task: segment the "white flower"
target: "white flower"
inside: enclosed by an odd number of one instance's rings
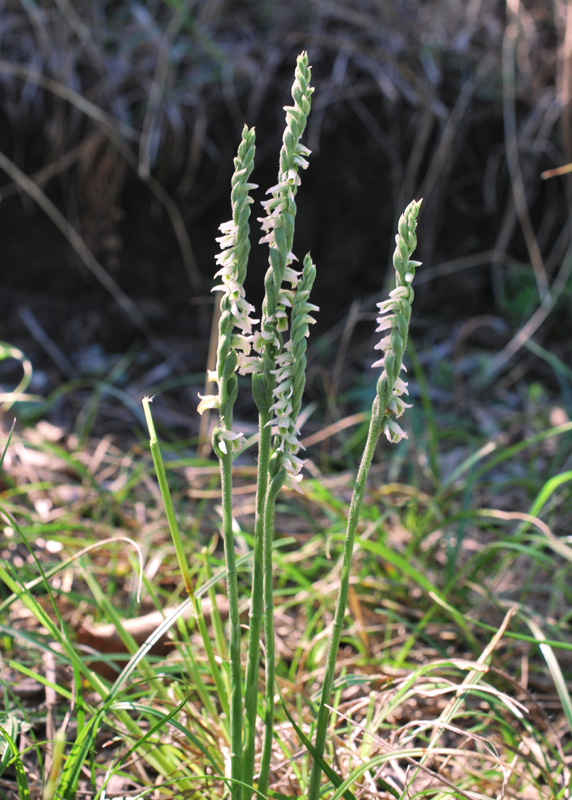
[[[259,355],[253,356],[246,355],[242,352],[237,352],[238,364],[238,372],[242,375],[257,373],[262,372],[262,363]]]
[[[403,438],[408,439],[407,435],[395,420],[394,418],[389,416],[385,418],[384,423],[383,431],[388,441],[395,444],[400,442]]]
[[[259,354],[263,353],[266,347],[270,345],[277,350],[279,350],[281,346],[281,342],[276,331],[277,330],[266,330],[263,329],[255,332],[252,337],[252,346],[255,352]]]
[[[306,462],[306,461],[293,454],[284,454],[283,459],[283,465],[287,473],[299,481],[303,479],[299,474],[302,470]]]
[[[253,306],[245,300],[245,290],[239,279],[236,250],[239,232],[234,220],[220,224],[219,229],[223,235],[217,238],[222,251],[216,257],[216,261],[220,268],[214,276],[222,281],[213,287],[212,292],[224,292],[221,301],[221,309],[231,312],[228,322],[231,328],[238,329],[231,336],[231,347],[247,356],[250,352],[252,347],[252,327],[260,321],[251,316],[255,310]],[[204,398],[199,406],[199,414],[207,408],[219,408],[221,404],[215,405],[213,400]]]
[[[250,353],[252,345],[252,337],[238,334],[233,334],[231,338],[231,346],[237,351],[239,351],[247,355]]]
[[[219,244],[220,249],[223,250],[234,247],[236,244],[238,230],[233,220],[230,220],[219,225],[219,229],[224,235],[215,239]]]
[[[291,339],[284,347],[283,351],[276,359],[277,367],[273,372],[276,378],[276,383],[273,394],[274,402],[270,409],[274,416],[268,424],[276,438],[276,452],[280,454],[281,465],[287,474],[287,482],[294,488],[299,489],[297,484],[301,479],[300,473],[305,462],[296,455],[303,448],[298,438],[297,421],[292,418],[294,411],[292,403],[294,392],[294,369]]]
[[[297,287],[301,277],[301,272],[295,270],[291,267],[287,266],[284,271],[284,281],[288,281],[291,285],[293,289]],[[294,260],[298,260],[291,252],[288,257]]]
[[[402,416],[406,408],[411,408],[413,404],[408,404],[403,401],[397,394],[394,389],[394,393],[388,404],[388,410],[392,412],[395,416],[396,419]]]
[[[382,351],[383,357],[372,364],[372,368],[383,368],[381,380],[389,378],[385,368],[386,355],[393,352],[393,346],[392,339],[394,330],[397,324],[396,312],[400,313],[402,299],[408,296],[409,291],[407,286],[397,286],[390,294],[390,298],[377,304],[380,312],[377,321],[376,333],[381,333],[389,331],[388,335],[383,336],[379,342],[375,345],[374,349]],[[411,405],[406,403],[401,396],[408,393],[407,383],[398,376],[393,386],[392,395],[387,406],[387,412],[384,422],[383,431],[389,441],[393,443],[397,443],[407,436],[396,421]],[[405,365],[401,364],[400,370],[406,371]]]
[[[231,447],[231,451],[235,451],[239,449],[245,441],[245,435],[241,432],[235,432],[218,428],[216,428],[214,432],[214,437],[219,448],[225,455],[228,454],[228,447],[227,443],[230,443]]]
[[[220,399],[219,395],[208,395],[202,396],[199,392],[198,397],[200,398],[200,402],[197,408],[198,413],[202,415],[205,410],[210,409],[220,409]]]
[[[271,199],[261,202],[267,216],[258,219],[264,235],[260,240],[261,244],[265,243],[272,247],[276,247],[274,230],[283,226],[283,215],[288,212],[289,207],[295,202],[295,192],[301,181],[296,168],[291,168],[281,175],[278,183],[267,190],[266,194],[272,195]],[[294,254],[290,252],[287,257],[289,261],[295,259]],[[294,161],[299,165],[295,156]]]

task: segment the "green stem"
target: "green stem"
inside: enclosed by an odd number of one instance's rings
[[[209,554],[206,546],[202,551],[203,564],[206,578],[205,582],[209,584],[208,595],[211,605],[211,621],[213,628],[213,634],[215,643],[220,657],[226,660],[228,658],[227,647],[223,624],[220,613],[218,612],[217,601],[216,584],[213,580],[213,574],[209,560]]]
[[[348,598],[350,573],[353,551],[360,511],[368,474],[382,427],[383,413],[380,409],[377,396],[373,404],[368,436],[357,475],[349,510],[344,547],[342,569],[334,620],[318,712],[314,747],[319,757],[323,757],[330,711],[326,706],[330,701],[339,646]],[[313,760],[308,800],[318,800],[320,792],[321,769],[318,759]]]
[[[173,505],[165,469],[150,408],[151,398],[145,397],[142,402],[150,438],[150,449],[171,535],[175,548],[178,564],[183,580],[186,592],[196,606],[196,601],[182,541]]]
[[[230,644],[229,648],[231,693],[230,721],[231,735],[231,778],[233,782],[231,789],[232,798],[239,800],[240,796],[241,767],[242,755],[242,675],[240,646],[241,638],[238,604],[238,592],[234,536],[232,526],[232,453],[219,455],[220,462],[223,521],[223,533],[227,575],[227,591],[229,606]]]
[[[264,512],[263,553],[264,585],[264,633],[266,654],[265,663],[265,701],[264,736],[261,757],[258,791],[262,796],[266,796],[268,791],[269,775],[273,736],[275,681],[275,649],[274,616],[273,557],[274,519],[276,498],[284,482],[285,476],[284,470],[280,470],[273,478],[268,490]]]
[[[271,448],[271,429],[268,424],[272,415],[261,411],[259,425],[260,434],[257,482],[256,510],[251,599],[249,618],[248,654],[245,684],[245,739],[243,755],[242,792],[242,800],[248,800],[252,795],[252,785],[254,773],[255,744],[260,656],[260,638],[262,623],[264,570],[263,565],[263,547],[264,513],[267,497],[269,464]]]
[[[224,714],[229,714],[229,707],[226,690],[218,667],[202,609],[202,603],[195,595],[175,512],[160,448],[158,441],[150,407],[150,398],[145,397],[143,401],[143,406],[150,437],[150,448],[165,510],[180,569],[187,594],[193,604],[197,618],[198,626],[205,649],[211,673],[214,677],[216,688]]]

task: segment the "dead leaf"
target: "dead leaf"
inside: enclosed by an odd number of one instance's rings
[[[116,627],[113,623],[95,623],[83,622],[77,631],[77,640],[80,645],[103,654],[124,654],[128,652],[122,640]],[[121,623],[126,632],[130,634],[138,645],[142,645],[176,608],[167,608],[160,611],[159,610],[134,618],[121,620]],[[153,655],[166,655],[175,647],[171,629],[156,642],[149,652]],[[111,678],[116,677],[117,672],[113,665],[108,662],[96,661],[89,666],[104,677]],[[228,600],[222,595],[217,595],[216,600],[218,612],[224,621],[228,617]],[[202,601],[203,613],[208,624],[212,610],[210,599],[206,598]],[[188,624],[193,615],[193,611],[190,607],[181,618]],[[176,631],[176,624],[172,627]]]

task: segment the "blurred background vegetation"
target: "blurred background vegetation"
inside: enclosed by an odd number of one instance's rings
[[[355,375],[370,363],[375,304],[385,286],[397,217],[412,197],[424,197],[417,252],[425,267],[419,273],[412,337],[439,388],[472,396],[502,379],[509,389],[525,376],[570,399],[570,201],[570,175],[541,180],[541,172],[571,161],[572,24],[565,0],[447,0],[357,0],[341,2],[322,0],[151,0],[147,2],[91,0],[3,0],[0,21],[0,258],[2,265],[2,337],[27,354],[36,369],[33,389],[44,397],[64,380],[90,375],[108,378],[121,354],[132,353],[113,378],[122,383],[132,367],[138,375],[162,362],[152,379],[200,373],[206,364],[213,298],[210,294],[218,224],[229,217],[229,185],[233,158],[243,123],[257,126],[257,201],[275,181],[277,155],[296,54],[308,49],[316,89],[307,142],[314,153],[299,195],[296,253],[311,251],[319,269],[314,299],[321,307],[315,358],[318,383],[334,394],[355,392]],[[254,247],[248,289],[258,303],[267,258],[263,248]],[[341,351],[347,356],[333,373],[324,367]]]

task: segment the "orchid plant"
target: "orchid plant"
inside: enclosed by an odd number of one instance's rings
[[[227,778],[232,800],[250,800],[254,794],[267,797],[274,729],[275,667],[273,604],[273,561],[274,509],[279,492],[286,486],[300,491],[303,465],[298,425],[305,383],[307,338],[317,307],[309,300],[317,269],[308,253],[299,271],[293,249],[297,193],[310,152],[301,141],[310,111],[312,92],[307,54],[303,52],[297,59],[291,106],[286,107],[286,122],[279,162],[278,182],[266,192],[270,196],[262,205],[265,213],[259,220],[263,234],[260,243],[268,246],[269,264],[264,283],[265,291],[260,320],[253,318],[254,308],[246,299],[245,284],[250,247],[251,191],[257,187],[249,181],[254,167],[255,130],[244,127],[234,166],[231,195],[232,219],[220,225],[217,283],[213,290],[221,293],[216,368],[208,375],[218,391],[200,398],[199,414],[210,408],[219,413],[212,435],[213,449],[221,464],[222,522],[229,610],[230,724],[230,754]],[[347,601],[352,556],[364,489],[378,439],[383,432],[390,442],[397,442],[406,435],[397,421],[406,410],[407,383],[401,378],[413,297],[412,282],[418,262],[410,259],[416,245],[416,223],[421,201],[410,204],[400,219],[393,262],[398,280],[388,299],[378,304],[379,359],[372,366],[381,371],[373,404],[368,437],[350,505],[338,597],[312,747],[313,766],[307,799],[319,799],[333,679]],[[233,409],[239,389],[238,374],[251,375],[253,397],[259,417],[257,488],[246,670],[243,672],[233,517],[232,464],[236,454],[243,451],[247,442],[242,432],[233,429]],[[263,707],[264,730],[258,775],[255,781],[255,753],[262,628],[264,636],[265,692]]]

